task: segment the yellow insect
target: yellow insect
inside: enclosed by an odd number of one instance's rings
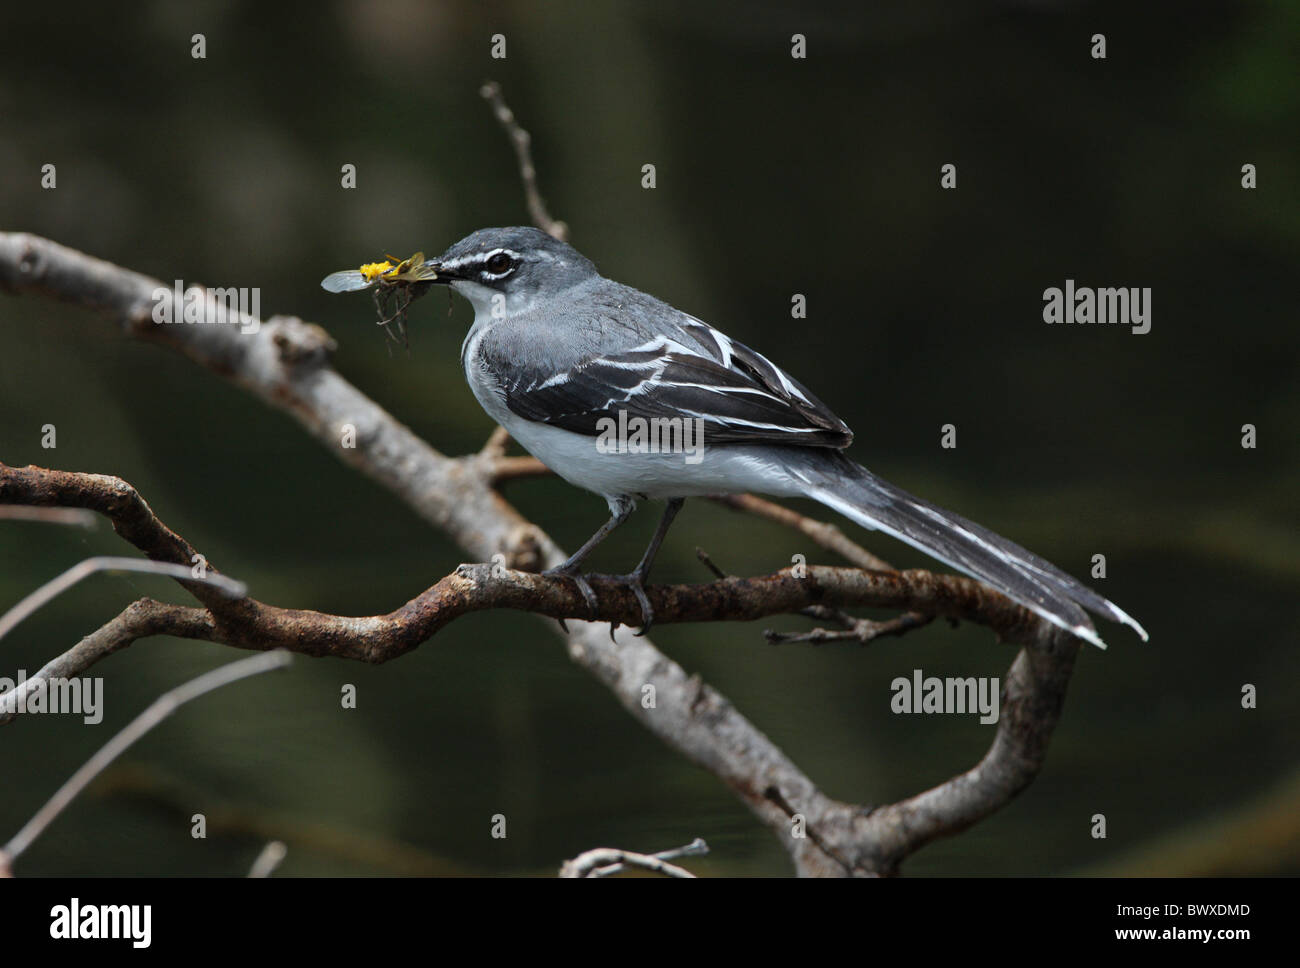
[[[364,264],[355,270],[345,270],[332,273],[322,280],[321,285],[326,291],[338,293],[360,291],[373,288],[375,303],[379,317],[378,323],[394,341],[406,345],[406,311],[412,301],[427,292],[433,281],[437,279],[437,265],[431,260],[426,260],[422,252],[417,252],[405,260],[386,254],[385,261]],[[400,338],[389,328],[390,324],[396,324]]]
[[[332,273],[323,279],[321,285],[326,291],[338,293],[364,290],[376,285],[385,286],[431,282],[437,278],[436,267],[431,260],[427,261],[421,251],[406,259],[402,260],[387,254],[384,261],[364,264],[357,270],[345,270]]]

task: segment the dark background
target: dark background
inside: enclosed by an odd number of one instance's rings
[[[456,359],[471,311],[437,295],[413,307],[411,355],[387,353],[367,297],[324,294],[319,278],[384,253],[437,252],[475,228],[527,221],[514,158],[477,88],[495,78],[532,136],[544,195],[604,274],[655,294],[768,354],[813,388],[857,433],[853,456],[891,480],[1011,537],[1081,577],[1103,552],[1110,576],[1096,585],[1147,625],[1151,643],[1105,625],[1110,651],[1083,653],[1043,775],[1005,811],[912,859],[909,873],[1300,871],[1297,754],[1297,349],[1294,304],[1300,213],[1297,171],[1297,4],[907,3],[884,9],[775,3],[323,3],[295,6],[213,3],[5,7],[0,35],[0,229],[30,231],[161,279],[261,288],[261,310],[319,321],[338,340],[337,369],[444,453],[477,450],[493,427],[465,387]],[[283,873],[552,872],[563,859],[598,844],[653,851],[705,836],[714,853],[693,866],[710,874],[787,874],[785,853],[723,786],[645,733],[535,619],[504,613],[469,616],[394,665],[308,660],[195,702],[146,738],[23,857],[19,873],[243,873],[269,836],[289,840]],[[342,465],[289,419],[173,353],[126,339],[98,317],[36,298],[0,297],[0,461],[115,474],[133,482],[164,520],[265,602],[351,614],[388,612],[453,568],[464,555],[385,491]],[[975,718],[891,715],[889,683],[897,675],[1003,675],[1013,653],[981,629],[939,626],[869,646],[766,646],[762,627],[803,628],[791,617],[762,623],[658,628],[659,647],[719,688],[834,798],[873,804],[904,797],[970,766],[993,737]],[[8,837],[83,760],[163,689],[239,655],[226,647],[152,638],[93,668],[107,679],[105,723],[36,716],[0,731],[0,840]],[[669,538],[655,577],[703,581],[696,544],[734,573],[767,573],[797,554],[833,561],[788,531],[692,501]],[[60,598],[0,643],[0,675],[35,669],[142,595],[188,600],[164,578],[99,576]],[[87,555],[132,553],[105,525],[95,530],[0,524],[0,608]],[[1065,283],[1153,288],[1153,330],[1044,325],[1042,291]],[[603,502],[556,480],[513,483],[507,496],[569,549],[605,519]],[[645,509],[597,555],[605,571],[630,567],[658,517]],[[898,564],[926,565],[925,556],[844,522],[847,531]],[[790,321],[791,293],[808,295],[808,320]],[[359,709],[339,710],[341,684],[358,685]],[[209,839],[189,837],[189,816],[209,815]],[[941,424],[958,425],[957,450],[939,448]],[[942,164],[958,165],[958,189],[939,189]],[[1258,686],[1259,709],[1241,710],[1242,684]],[[789,57],[793,32],[807,34],[808,59]],[[358,188],[339,188],[342,164],[358,165]],[[496,812],[510,818],[506,841],[488,836]],[[1240,447],[1242,423],[1258,426],[1258,449]],[[1242,164],[1257,165],[1259,188],[1242,190]],[[1093,33],[1107,35],[1107,59],[1089,57]],[[640,188],[642,164],[657,165],[658,188]],[[40,189],[44,163],[57,164],[58,188]],[[207,35],[207,59],[190,58],[193,33]],[[40,448],[44,423],[57,425],[58,449]],[[1108,839],[1089,836],[1094,813],[1108,817]],[[496,32],[508,37],[504,62],[488,56]]]

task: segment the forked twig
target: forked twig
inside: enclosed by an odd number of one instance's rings
[[[242,598],[248,593],[246,584],[220,574],[195,575],[192,568],[183,565],[135,558],[104,556],[97,556],[83,560],[26,596],[0,617],[0,639],[6,635],[21,622],[49,602],[82,580],[98,572],[133,572],[154,574],[212,585],[230,598]]]
[[[675,878],[694,879],[695,875],[689,871],[668,861],[681,857],[702,856],[709,852],[706,842],[698,836],[693,842],[685,846],[649,855],[612,848],[598,848],[587,851],[563,864],[559,876],[563,878],[597,878],[611,876],[632,867]]]

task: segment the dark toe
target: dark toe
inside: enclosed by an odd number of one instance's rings
[[[643,585],[638,581],[629,583],[636,597],[641,608],[643,624],[641,630],[635,634],[639,637],[646,635],[652,626],[654,619],[654,613]]]

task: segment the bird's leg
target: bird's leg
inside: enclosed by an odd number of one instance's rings
[[[654,620],[654,613],[645,590],[645,582],[661,545],[672,522],[684,503],[684,498],[675,498],[668,501],[667,507],[651,540],[640,562],[630,574],[618,576],[594,576],[628,585],[635,595],[642,610],[643,627],[635,634],[642,637],[648,632]]]
[[[611,505],[612,517],[603,525],[564,563],[541,573],[546,577],[569,577],[574,581],[593,615],[597,612],[598,602],[594,592],[587,580],[581,573],[580,566],[589,553],[630,516],[635,507],[635,503],[630,497],[620,496]]]

